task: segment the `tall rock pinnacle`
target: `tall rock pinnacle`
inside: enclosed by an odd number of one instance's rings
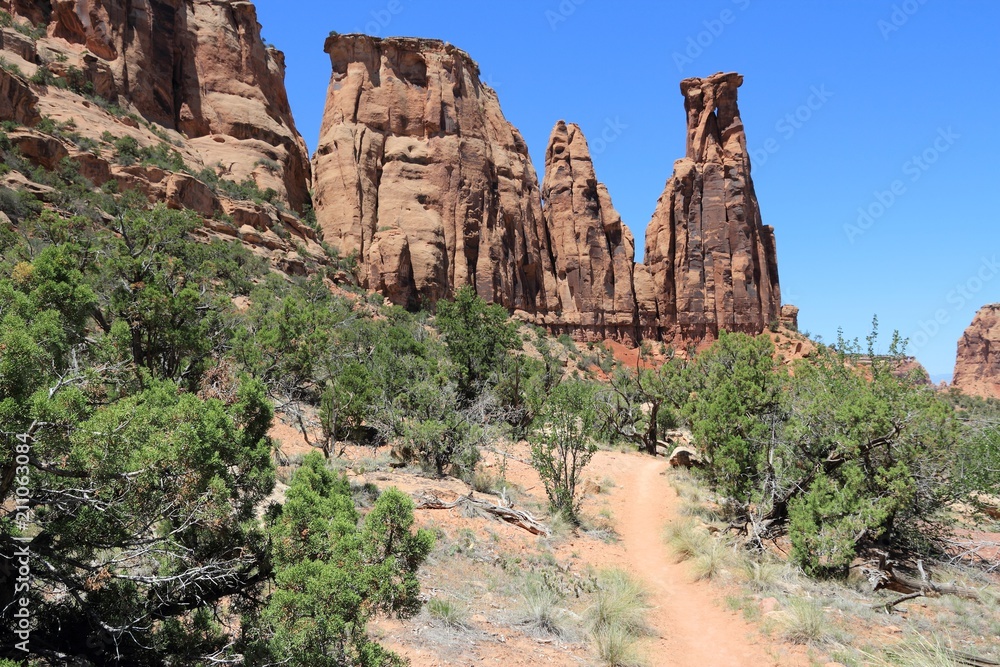
[[[553,130],[546,153],[545,179],[540,190],[522,135],[503,117],[496,94],[480,81],[478,67],[464,51],[435,40],[332,34],[325,44],[333,66],[319,145],[313,161],[316,213],[326,239],[344,255],[357,254],[361,284],[407,306],[430,305],[469,284],[487,301],[503,305],[518,318],[582,340],[615,339],[632,345],[646,338],[683,344],[716,337],[721,329],[760,334],[770,322],[779,320],[781,308],[773,230],[761,223],[736,97],[742,76],[722,73],[703,79],[687,79],[680,84],[687,111],[686,157],[676,162],[646,235],[646,265],[634,263],[634,239],[613,206],[607,188],[597,180],[587,142],[578,126],[560,121]]]
[[[759,333],[771,322],[779,319],[781,306],[773,228],[763,225],[752,181],[744,131],[737,104],[737,88],[744,82],[741,75],[720,73],[703,79],[689,78],[680,83],[687,113],[686,156],[675,163],[674,174],[668,181],[646,233],[645,261],[652,279],[656,314],[662,338],[700,339],[717,336],[719,329]]]
[[[546,153],[545,176],[542,188],[545,223],[550,238],[556,275],[560,310],[557,317],[549,318],[553,327],[570,331],[580,337],[594,340],[612,338],[633,344],[637,342],[637,306],[633,284],[634,258],[634,239],[612,204],[607,188],[597,181],[587,142],[578,126],[560,121],[553,130]]]

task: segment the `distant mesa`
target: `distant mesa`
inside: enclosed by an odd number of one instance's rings
[[[479,79],[479,68],[465,52],[438,40],[331,35],[325,45],[333,66],[319,144],[313,164],[316,214],[327,242],[359,259],[361,284],[404,306],[430,305],[469,284],[486,300],[503,305],[520,319],[581,340],[613,339],[630,344],[646,339],[683,343],[715,338],[721,329],[757,333],[782,320],[774,232],[761,222],[737,98],[742,76],[732,73],[681,82],[687,113],[687,150],[668,181],[646,234],[646,265],[634,262],[634,239],[613,206],[609,190],[597,180],[587,141],[577,124],[557,122],[546,150],[545,178],[540,187],[522,135],[504,118],[496,93]]]
[[[988,398],[1000,398],[1000,302],[981,307],[958,342],[956,361],[952,385],[965,393]]]

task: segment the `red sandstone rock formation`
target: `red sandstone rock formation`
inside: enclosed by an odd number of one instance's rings
[[[98,95],[134,110],[146,119],[187,136],[187,148],[197,154],[205,165],[221,164],[233,181],[253,177],[262,189],[272,187],[296,210],[307,202],[310,176],[305,144],[295,128],[284,87],[284,55],[263,45],[253,3],[201,0],[53,0],[50,4],[17,0],[0,0],[0,7],[20,19],[47,26],[48,38],[37,50],[20,48],[20,56],[32,66],[43,64],[59,76],[77,67]],[[4,49],[9,50],[17,32],[4,29]]]
[[[313,163],[317,217],[327,240],[345,255],[358,253],[361,284],[381,292],[400,304],[434,303],[463,285],[474,285],[478,294],[487,300],[530,315],[549,311],[557,302],[553,268],[543,222],[537,180],[521,135],[504,119],[495,92],[481,82],[477,65],[461,50],[436,40],[394,38],[380,39],[362,35],[332,35],[324,45],[333,67],[318,149]]]
[[[614,208],[606,187],[597,181],[587,142],[578,126],[560,121],[553,130],[546,153],[545,176],[542,188],[545,222],[551,244],[559,301],[559,311],[545,320],[551,328],[569,331],[579,338],[594,340],[610,338],[633,344],[638,340],[638,309],[633,281],[634,265],[634,239]]]
[[[696,340],[715,337],[720,329],[758,333],[780,316],[780,297],[773,229],[762,224],[751,177],[745,135],[737,104],[737,90],[743,80],[741,75],[720,73],[704,79],[687,79],[680,83],[687,113],[687,156],[677,161],[646,233],[645,260],[652,282],[655,304],[644,303],[648,311],[655,312],[659,337]]]
[[[983,306],[978,312],[958,343],[956,362],[952,385],[966,393],[983,397],[1000,398],[1000,303]]]

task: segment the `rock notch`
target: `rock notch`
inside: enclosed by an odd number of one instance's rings
[[[958,343],[956,362],[953,379],[953,385],[965,393],[990,398],[1000,398],[1000,303],[983,306],[976,314],[971,324],[965,331]]]
[[[744,78],[736,73],[720,73],[704,79],[692,78],[681,82],[687,116],[686,156],[675,163],[674,174],[668,181],[646,233],[645,261],[652,281],[659,338],[701,340],[717,336],[720,329],[760,334],[769,323],[779,320],[781,306],[773,228],[763,225],[750,173],[751,169],[744,130],[737,103],[737,90]]]

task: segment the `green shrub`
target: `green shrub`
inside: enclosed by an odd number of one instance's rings
[[[541,479],[552,509],[563,514],[567,520],[577,524],[580,499],[577,489],[583,470],[590,461],[597,448],[590,436],[596,422],[596,415],[593,409],[594,386],[578,381],[567,381],[556,387],[537,421],[538,425],[531,437],[531,462]]]
[[[135,164],[140,159],[140,146],[138,140],[131,136],[126,135],[121,137],[112,138],[111,142],[115,149],[117,162],[124,166],[129,166]]]

